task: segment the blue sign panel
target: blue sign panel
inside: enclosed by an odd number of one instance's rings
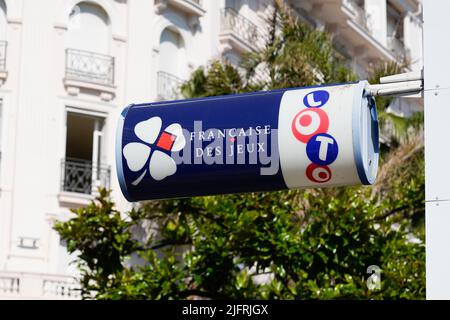
[[[367,180],[364,162],[357,164],[348,157],[341,157],[338,145],[342,143],[354,143],[351,130],[339,130],[339,124],[351,125],[355,110],[359,110],[364,103],[367,108],[369,98],[363,96],[364,83],[345,85],[348,90],[346,95],[339,94],[339,101],[333,99],[333,94],[340,86],[301,88],[206,98],[131,105],[123,111],[117,130],[116,149],[117,172],[121,189],[128,201],[135,201],[220,194],[278,190],[302,187],[360,183]],[[347,153],[366,148],[346,148]],[[337,174],[340,170],[347,172],[345,176]],[[378,154],[368,155],[374,159]]]
[[[272,130],[278,128],[278,109],[283,92],[231,96],[224,98],[216,98],[191,100],[175,103],[156,103],[148,105],[132,105],[124,111],[124,129],[121,141],[123,172],[128,198],[135,201],[148,199],[150,194],[153,199],[165,198],[169,194],[174,197],[282,189],[286,189],[279,166],[278,151],[271,146],[276,138]],[[271,168],[275,168],[272,175],[261,175],[261,168]]]

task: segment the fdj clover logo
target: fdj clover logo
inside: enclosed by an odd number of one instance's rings
[[[176,152],[182,150],[186,143],[180,124],[176,123],[170,125],[161,132],[162,125],[162,121],[160,117],[153,117],[145,121],[139,123],[135,126],[134,133],[140,141],[127,144],[123,149],[123,155],[127,162],[128,168],[133,172],[141,172],[140,176],[131,184],[135,186],[138,185],[149,171],[151,177],[156,180],[159,181],[176,173],[177,165],[170,155],[171,152]]]
[[[306,143],[306,152],[309,159],[312,163],[306,168],[306,175],[309,180],[316,183],[324,183],[329,181],[332,176],[331,169],[327,166],[335,161],[338,155],[338,145],[334,137],[327,133],[329,128],[329,119],[327,113],[321,109],[328,101],[330,96],[328,92],[324,90],[317,90],[306,95],[302,101],[307,108],[298,113],[295,117],[292,123],[292,132],[296,139],[303,143]]]

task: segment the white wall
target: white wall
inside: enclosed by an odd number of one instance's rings
[[[6,11],[6,6],[4,0],[1,0],[0,3],[0,40],[6,39],[6,30],[7,26]]]

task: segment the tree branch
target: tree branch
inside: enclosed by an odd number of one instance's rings
[[[167,246],[182,245],[191,245],[192,243],[192,241],[183,241],[169,240],[165,240],[167,241],[163,241],[150,247],[138,247],[138,250],[156,250]]]
[[[375,217],[369,220],[370,222],[383,220],[388,217],[397,213],[403,211],[407,209],[411,209],[411,207],[407,205],[405,205],[400,207],[399,207],[392,210],[378,217]],[[419,209],[415,208],[417,209],[413,209],[413,211],[417,211]]]

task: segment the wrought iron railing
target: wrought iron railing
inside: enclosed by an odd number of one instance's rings
[[[225,8],[221,10],[221,28],[222,32],[227,31],[231,31],[238,37],[251,46],[258,42],[258,30],[255,24],[243,16],[238,13],[235,9],[231,8]]]
[[[92,162],[78,159],[68,158],[62,160],[62,183],[61,187],[62,191],[86,194],[91,194],[95,191],[97,187],[104,187],[108,189],[110,185],[110,167],[105,165],[99,166],[92,165]]]
[[[7,41],[0,41],[0,70],[6,70],[6,64],[7,46]]]
[[[66,49],[66,77],[67,79],[83,81],[91,83],[112,86],[114,85],[114,78],[115,60],[112,56],[76,49]]]
[[[157,79],[158,83],[158,87],[157,92],[158,98],[162,100],[173,100],[182,98],[181,89],[181,85],[183,84],[184,80],[164,71],[159,71]]]

